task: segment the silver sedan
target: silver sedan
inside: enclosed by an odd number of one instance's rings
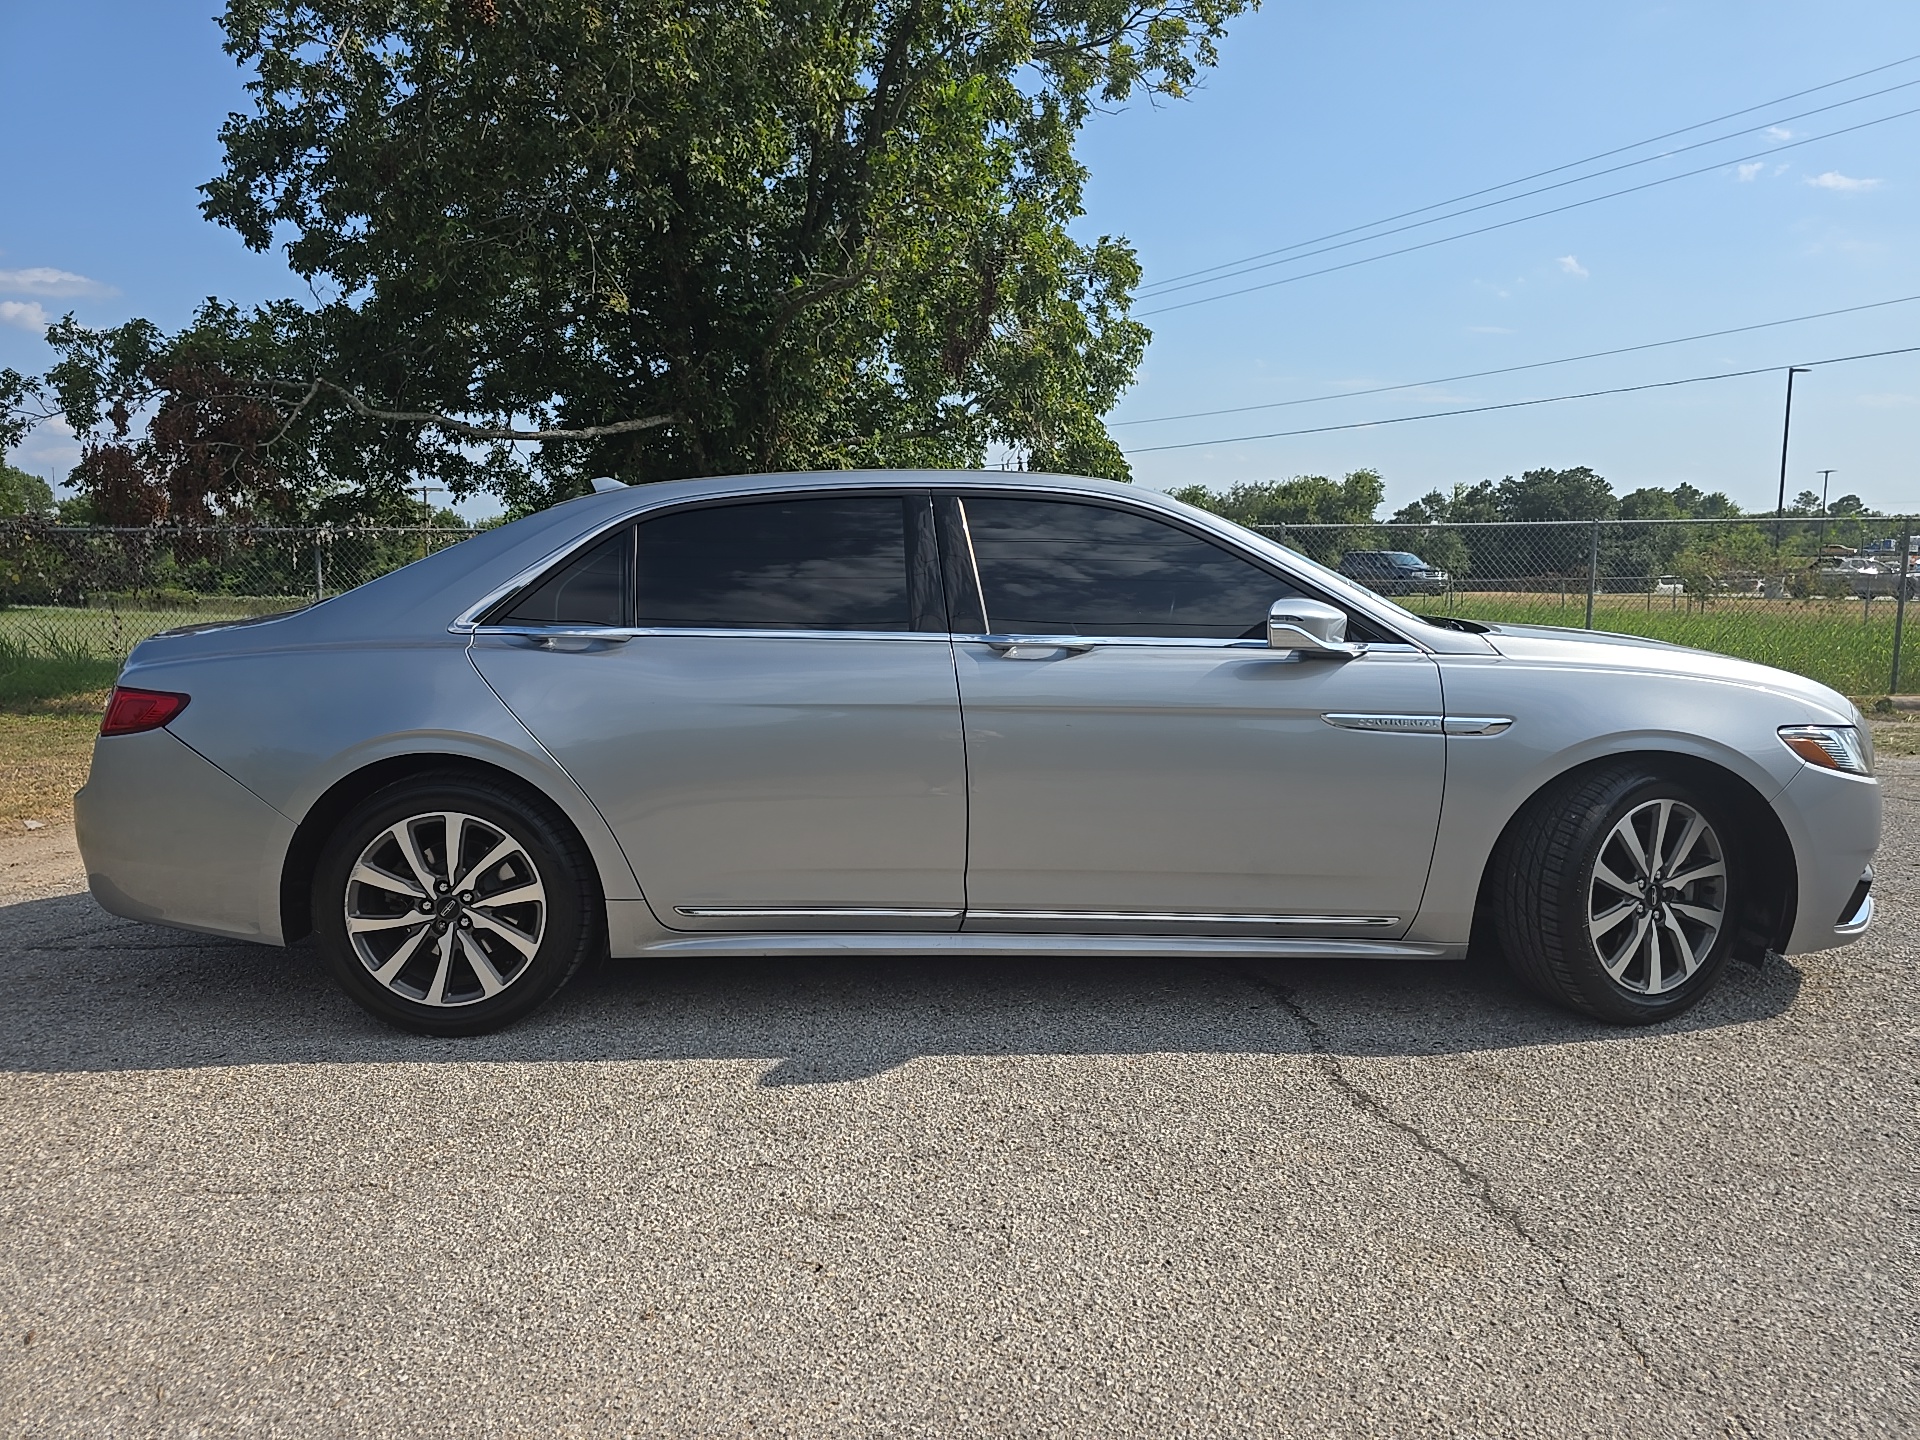
[[[1003,954],[1445,958],[1496,945],[1522,979],[1547,997],[1609,1022],[1650,1023],[1692,1006],[1733,958],[1848,944],[1868,926],[1881,804],[1867,727],[1847,699],[1805,678],[1725,657],[1601,633],[1424,619],[1271,541],[1155,493],[1082,479],[945,472],[853,472],[616,485],[486,533],[300,613],[166,633],[137,647],[119,679],[76,811],[92,894],[115,915],[283,946],[310,935],[347,992],[376,1016],[423,1033],[476,1034],[517,1020],[554,994],[587,955]]]

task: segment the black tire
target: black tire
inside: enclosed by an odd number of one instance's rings
[[[1712,989],[1724,968],[1735,937],[1745,866],[1728,812],[1713,797],[1633,762],[1581,772],[1545,790],[1512,825],[1493,858],[1492,919],[1508,964],[1524,985],[1549,999],[1600,1020],[1621,1024],[1652,1024],[1685,1012]],[[1685,811],[1701,818],[1706,834],[1690,843],[1686,855],[1655,857],[1650,827]],[[1652,882],[1628,870],[1636,862],[1619,827],[1627,823],[1651,862]],[[1604,854],[1607,877],[1643,882],[1628,890],[1596,875]],[[1698,918],[1718,906],[1721,921],[1711,933]],[[1667,876],[1705,875],[1676,888],[1660,883]],[[1687,822],[1676,820],[1669,848],[1685,839]],[[1643,925],[1655,938],[1627,949]],[[1597,939],[1589,928],[1610,925]],[[1610,974],[1608,960],[1625,967]]]
[[[328,839],[316,868],[311,902],[317,948],[346,994],[370,1013],[402,1029],[439,1036],[475,1035],[497,1030],[524,1018],[560,990],[599,940],[599,896],[592,863],[571,828],[549,807],[507,786],[459,772],[423,774],[382,789],[358,806]],[[371,884],[356,867],[364,860],[381,881]],[[399,835],[410,837],[418,860],[409,861]],[[464,872],[473,872],[466,891],[451,888]],[[430,890],[420,884],[420,863],[435,880]],[[446,852],[456,842],[463,852],[450,868]],[[498,861],[479,866],[492,853]]]

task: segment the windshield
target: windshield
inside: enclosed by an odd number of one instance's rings
[[[1382,552],[1385,559],[1397,565],[1415,568],[1428,568],[1425,561],[1416,555],[1406,552]]]

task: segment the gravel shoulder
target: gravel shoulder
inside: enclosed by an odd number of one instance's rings
[[[842,961],[603,965],[526,1026],[478,1041],[427,1041],[379,1028],[333,992],[311,956],[159,931],[106,917],[81,893],[68,829],[0,839],[0,980],[0,1421],[7,1435],[567,1435],[1842,1436],[1920,1433],[1915,937],[1920,881],[1920,761],[1889,759],[1879,923],[1853,948],[1732,972],[1722,990],[1684,1020],[1634,1033],[1596,1027],[1532,1003],[1487,966]]]

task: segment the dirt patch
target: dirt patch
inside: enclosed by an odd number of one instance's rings
[[[50,709],[39,713],[0,713],[0,835],[21,834],[27,821],[70,826],[72,795],[87,779],[93,742],[99,727],[99,714]]]
[[[1920,756],[1920,712],[1901,711],[1892,716],[1874,714],[1871,720],[1876,756],[1899,757]]]
[[[70,821],[64,821],[34,832],[7,827],[12,833],[0,832],[0,904],[7,904],[85,889],[85,874]]]

